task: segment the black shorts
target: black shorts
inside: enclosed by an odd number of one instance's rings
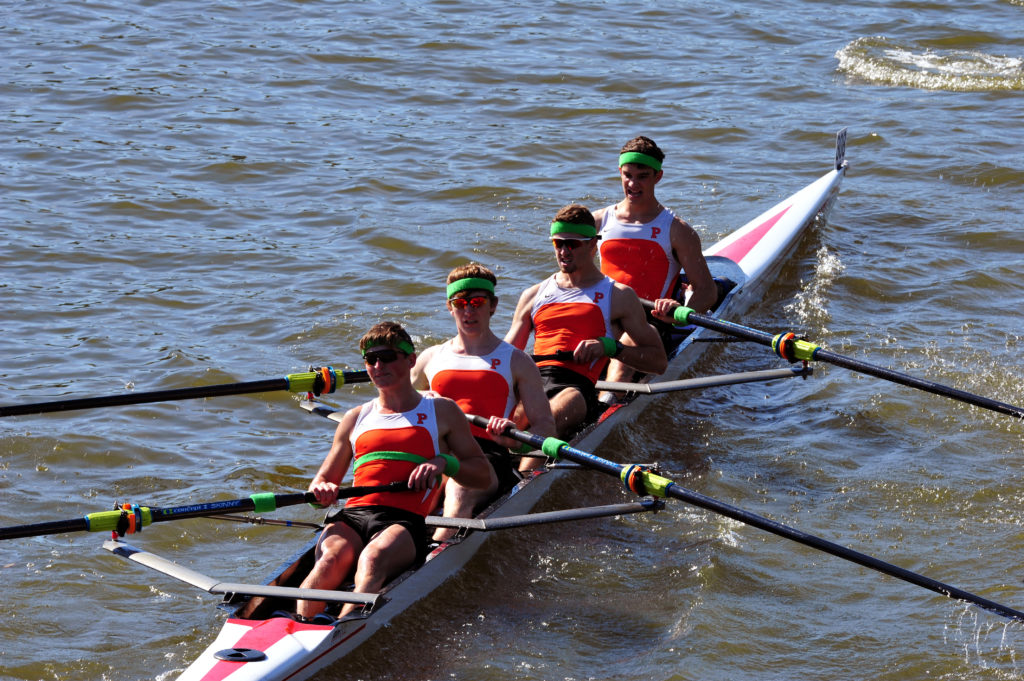
[[[546,365],[538,367],[541,375],[546,396],[550,399],[566,388],[577,388],[584,397],[587,409],[587,414],[585,420],[587,424],[596,421],[605,408],[598,400],[598,393],[594,384],[586,377],[576,372],[561,366]]]
[[[427,551],[427,536],[424,517],[409,511],[388,506],[371,505],[367,506],[345,507],[327,517],[325,523],[343,522],[354,530],[364,542],[364,546],[370,542],[374,536],[392,525],[399,525],[407,529],[413,538],[416,548],[417,564],[425,559]]]
[[[508,449],[499,445],[490,439],[475,437],[495,472],[498,484],[495,496],[500,496],[520,482],[522,478]]]

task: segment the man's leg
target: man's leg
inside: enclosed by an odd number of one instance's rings
[[[363,547],[363,543],[357,532],[347,524],[339,521],[331,524],[324,529],[321,540],[317,548],[317,559],[313,568],[301,584],[301,588],[336,589],[341,585],[351,571],[356,559]],[[297,613],[303,617],[310,618],[321,612],[325,606],[325,602],[317,601],[298,600],[297,605]]]

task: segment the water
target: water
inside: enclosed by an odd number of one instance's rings
[[[552,214],[573,200],[599,208],[620,198],[614,164],[620,144],[637,133],[652,136],[669,154],[658,196],[711,242],[828,170],[835,130],[848,125],[851,170],[829,222],[810,236],[745,323],[758,328],[800,331],[827,348],[1015,404],[1024,403],[1020,354],[1024,153],[1020,143],[1024,2],[695,2],[629,7],[608,3],[244,3],[10,3],[3,9],[0,271],[0,404],[281,377],[312,365],[356,366],[358,336],[382,317],[405,322],[421,346],[440,341],[454,330],[443,310],[443,277],[451,267],[473,258],[495,268],[500,278],[497,329],[506,329],[518,292],[555,269],[543,237]],[[499,536],[448,586],[323,679],[1007,679],[1024,678],[1022,626],[706,512],[675,504],[661,514]],[[704,493],[1017,608],[1022,608],[1022,425],[1011,419],[822,365],[811,379],[663,397],[597,452],[613,460],[661,460],[668,474]],[[0,420],[0,526],[75,517],[124,501],[169,506],[305,487],[329,444],[330,425],[302,414],[285,392]],[[172,678],[220,628],[217,599],[102,551],[100,535],[71,534],[4,542],[0,566],[0,678],[72,680]],[[261,581],[305,535],[300,531],[193,520],[150,527],[132,542],[215,577]],[[545,501],[545,509],[626,499],[614,481],[588,476]],[[776,366],[764,349],[733,345],[708,354],[696,375]],[[336,397],[346,407],[371,395],[366,386],[350,386]],[[276,515],[315,521],[311,508]]]

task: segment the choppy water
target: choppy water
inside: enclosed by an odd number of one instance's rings
[[[552,214],[571,200],[599,208],[620,198],[614,166],[618,146],[637,133],[654,137],[669,155],[659,197],[696,226],[707,244],[828,170],[835,130],[849,125],[851,170],[829,222],[808,238],[747,324],[802,332],[831,349],[1020,405],[1024,155],[1020,134],[1024,65],[1022,2],[694,2],[639,6],[603,3],[192,2],[143,3],[8,3],[0,15],[5,51],[0,80],[4,134],[0,142],[0,404],[280,377],[316,364],[352,365],[360,333],[384,316],[404,321],[424,345],[453,331],[441,304],[445,272],[472,257],[498,270],[502,302],[495,325],[504,329],[519,292],[555,268],[542,236]],[[713,515],[677,504],[658,515],[499,537],[453,583],[323,679],[1024,679],[1024,627]],[[1008,418],[823,366],[811,380],[663,397],[598,452],[615,460],[660,460],[669,474],[704,493],[1017,608],[1024,607],[1023,426]],[[330,426],[303,414],[284,393],[2,419],[0,426],[0,526],[74,517],[124,501],[166,506],[304,487],[329,445]],[[96,534],[4,541],[0,558],[0,678],[147,680],[182,667],[220,626],[216,599],[105,553]],[[299,530],[243,527],[197,520],[150,527],[134,542],[213,576],[239,581],[263,579],[304,536]],[[709,353],[695,374],[773,367],[763,349],[734,345]],[[614,481],[587,477],[544,502],[547,508],[623,499]],[[353,405],[371,394],[362,386],[343,389],[338,404]],[[314,520],[312,509],[278,516]]]

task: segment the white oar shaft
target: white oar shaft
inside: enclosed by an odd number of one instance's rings
[[[605,381],[597,381],[595,387],[599,390],[614,392],[633,392],[647,394],[654,394],[756,382],[810,375],[813,370],[809,367],[798,366],[789,368],[727,374],[699,378],[653,383],[640,383]]]

